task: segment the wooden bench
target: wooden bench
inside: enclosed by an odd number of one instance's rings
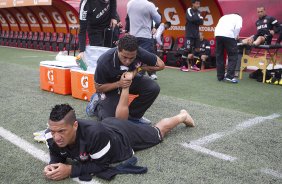
[[[263,74],[263,83],[265,82],[266,70],[268,65],[271,63],[273,64],[273,69],[278,62],[281,58],[280,54],[278,52],[281,47],[282,49],[282,45],[278,44],[274,45],[260,45],[252,48],[256,48],[249,54],[246,53],[246,46],[241,46],[244,47],[243,51],[243,55],[241,61],[240,73],[239,78],[242,79],[242,73],[244,69],[248,66],[255,66],[262,70]],[[260,51],[264,50],[263,51],[263,52]]]

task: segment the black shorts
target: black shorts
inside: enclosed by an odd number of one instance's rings
[[[267,34],[258,34],[254,35],[253,40],[254,38],[254,42],[259,36],[263,36],[265,38],[265,42],[262,44],[267,45],[271,45],[272,40],[273,36],[269,33],[265,33]]]
[[[160,131],[157,127],[144,124],[137,124],[130,121],[124,120],[119,120],[115,118],[106,118],[101,122],[117,129],[121,132],[123,132],[128,138],[131,145],[132,149],[136,151],[141,150],[148,148],[149,148],[158,144],[162,141],[162,139]]]
[[[185,48],[187,48],[187,49],[189,53],[193,53],[196,48],[200,48],[200,38],[196,38],[186,37]]]

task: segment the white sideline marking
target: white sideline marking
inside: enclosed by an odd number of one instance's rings
[[[282,174],[274,170],[270,169],[261,169],[260,171],[263,173],[270,175],[271,175],[277,178],[282,179]]]
[[[192,144],[201,145],[205,145],[212,142],[216,141],[216,140],[228,135],[230,135],[236,133],[237,131],[241,131],[263,122],[266,120],[270,120],[275,119],[281,116],[278,114],[273,114],[265,117],[258,117],[251,119],[248,120],[243,122],[243,123],[237,125],[233,130],[229,131],[221,132],[212,134],[196,140],[191,141],[190,143]]]
[[[17,146],[23,150],[28,153],[32,156],[40,160],[45,163],[49,163],[49,154],[40,149],[36,148],[36,147],[25,140],[19,137],[11,132],[7,130],[2,127],[0,127],[0,136]],[[89,182],[85,182],[81,181],[77,178],[73,178],[73,180],[81,184],[86,184],[84,183],[91,184],[101,184],[93,179]]]
[[[238,158],[230,156],[225,154],[213,151],[198,145],[192,144],[183,143],[182,145],[187,148],[193,149],[193,150],[207,154],[215,157],[226,161],[230,161],[232,162],[236,160]]]
[[[43,56],[21,56],[21,58],[36,58],[41,57]],[[57,56],[55,55],[46,55],[49,56]]]
[[[244,123],[239,124],[233,129],[228,131],[215,133],[201,138],[196,140],[190,141],[190,143],[183,143],[182,146],[189,148],[202,153],[207,154],[220,159],[228,161],[234,161],[238,158],[221,153],[213,151],[203,147],[202,146],[215,141],[225,136],[234,134],[235,133],[246,129],[263,122],[266,120],[271,120],[280,117],[280,115],[278,114],[273,114],[265,117],[261,117],[261,116],[242,122]]]

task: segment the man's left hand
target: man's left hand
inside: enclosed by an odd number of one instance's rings
[[[157,29],[155,28],[154,27],[151,31],[153,35],[156,33]]]
[[[60,163],[55,163],[57,164],[50,164],[51,167],[56,168],[47,172],[45,172],[45,176],[49,179],[54,180],[58,180],[56,181],[64,179],[70,176],[71,172],[71,167],[73,166],[69,165],[68,165]]]
[[[115,28],[117,24],[117,20],[115,19],[111,19],[110,27],[113,28]]]

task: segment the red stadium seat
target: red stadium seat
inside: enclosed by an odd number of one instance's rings
[[[78,48],[78,35],[76,35],[70,34],[70,40],[68,43],[67,41],[65,42],[69,44],[66,45],[66,50],[77,50]]]
[[[166,51],[171,50],[173,45],[173,38],[170,36],[164,36],[163,43],[163,49]]]
[[[25,32],[22,40],[22,46],[20,47],[24,48],[27,48],[27,45],[28,41],[32,39],[33,32],[29,31],[31,32]]]
[[[177,37],[175,45],[174,44],[173,50],[175,50],[175,51],[183,47],[185,43],[185,37]]]
[[[43,50],[44,48],[44,44],[45,32],[41,32],[39,33],[38,44],[37,49]]]
[[[0,43],[2,46],[2,41],[4,40],[6,31],[4,30],[1,31],[0,39]]]
[[[10,46],[16,47],[17,45],[18,36],[19,32],[17,31],[15,31],[13,37],[10,42],[9,45]]]
[[[7,46],[11,46],[14,38],[14,34],[15,32],[14,31],[10,31],[9,33],[9,37],[6,43]]]
[[[28,48],[38,49],[38,45],[39,33],[38,32],[34,32],[31,42],[32,41],[31,43],[33,44]]]
[[[21,42],[23,37],[23,33],[24,32],[20,31],[19,30],[18,35],[16,46],[19,47],[21,46]]]
[[[65,39],[65,34],[64,33],[60,33],[58,34],[57,45],[58,43],[56,50],[57,51],[63,51],[65,47],[64,41]],[[54,47],[53,50],[54,52]]]
[[[70,48],[70,42],[72,38],[72,34],[71,33],[67,33],[65,36],[64,42],[65,48],[65,50],[69,50]]]
[[[29,32],[27,39],[27,43],[26,47],[28,48],[32,48],[32,41],[34,33],[35,32]]]
[[[55,51],[56,51],[57,43],[58,33],[54,32],[53,31],[50,41],[49,49],[47,46],[47,44],[45,50],[52,51],[50,50]]]
[[[46,50],[50,50],[50,46],[51,34],[52,33],[48,32],[45,34],[44,43],[44,49]]]

